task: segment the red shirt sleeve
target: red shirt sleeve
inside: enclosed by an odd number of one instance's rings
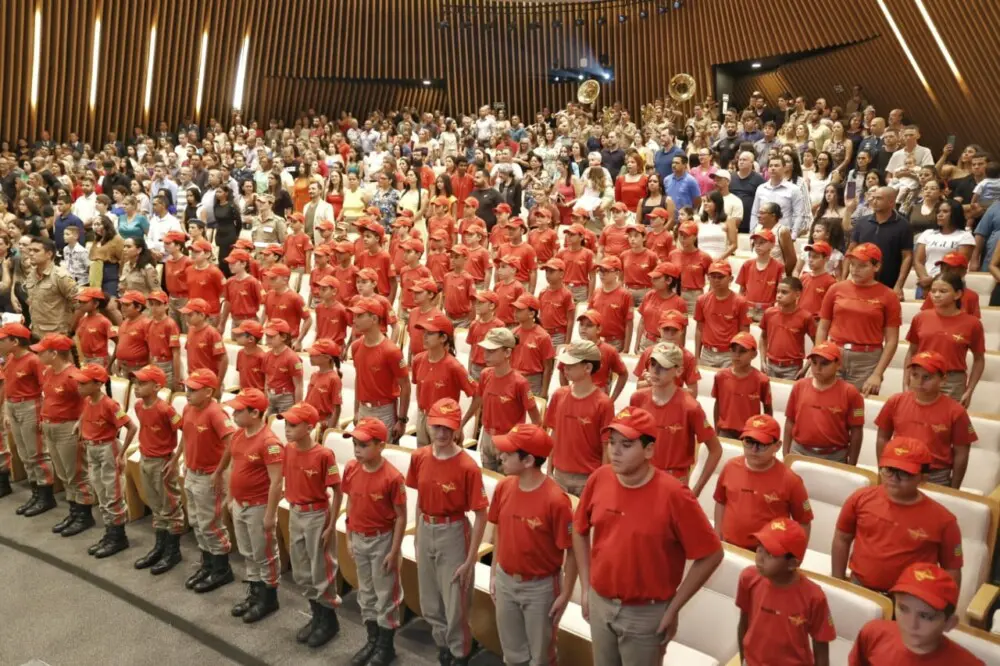
[[[952,517],[945,527],[943,537],[940,548],[939,558],[942,568],[949,569],[961,569],[964,563],[961,533],[957,521]]]
[[[860,393],[853,385],[847,384],[849,397],[848,401],[849,405],[848,426],[863,426],[865,422],[865,405],[863,396]]]
[[[856,533],[857,517],[857,499],[859,495],[864,490],[859,490],[852,494],[843,505],[837,520],[836,529],[841,532],[852,535]]]
[[[970,446],[979,439],[967,411],[959,404],[954,407],[955,411],[955,415],[952,426],[952,444],[955,446]]]
[[[282,464],[284,457],[284,449],[280,441],[275,435],[266,439],[264,443],[265,447],[264,461],[265,465]]]
[[[489,500],[486,494],[482,479],[483,479],[481,471],[477,468],[471,466],[465,470],[467,494],[466,500],[470,510],[477,511],[488,509]]]
[[[752,609],[752,604],[750,596],[750,588],[757,575],[755,566],[751,565],[744,569],[741,573],[738,582],[735,604],[739,609],[745,613],[749,613]]]
[[[721,541],[705,515],[693,493],[686,487],[682,487],[670,493],[668,499],[672,503],[671,514],[674,531],[687,559],[697,560],[710,555],[721,549]]]
[[[883,296],[883,303],[885,307],[885,327],[890,328],[899,328],[902,324],[902,319],[901,304],[895,293],[890,291]]]
[[[825,595],[821,589],[817,589],[815,595],[811,600],[810,606],[809,629],[810,636],[817,642],[828,643],[834,641],[837,635],[833,619]]]
[[[789,470],[788,478],[790,487],[789,491],[790,512],[793,519],[797,522],[803,524],[808,524],[812,522],[814,518],[809,499],[808,493],[801,478]]]
[[[879,429],[888,431],[891,434],[894,430],[894,414],[896,405],[898,401],[897,396],[902,394],[896,394],[889,398],[883,406],[875,420],[875,424]]]
[[[718,503],[724,505],[727,503],[727,499],[725,491],[725,484],[729,467],[728,463],[724,465],[722,470],[718,476],[716,486],[713,495],[713,500]]]
[[[327,452],[325,464],[326,471],[324,487],[334,487],[341,484],[341,477],[338,465],[336,461],[335,456],[332,451],[328,449],[323,449]]]

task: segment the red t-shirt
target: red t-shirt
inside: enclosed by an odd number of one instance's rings
[[[513,368],[524,375],[538,374],[544,372],[544,363],[555,358],[555,350],[548,332],[539,325],[534,325],[529,329],[519,326],[513,330],[518,339],[518,343],[512,352],[511,363]]]
[[[758,541],[752,535],[777,518],[789,518],[801,524],[810,524],[814,518],[805,486],[800,477],[778,460],[766,471],[754,471],[747,466],[744,457],[730,459],[724,466],[718,477],[713,497],[715,501],[725,507],[722,529],[722,540],[746,549],[755,550]]]
[[[140,315],[132,319],[124,317],[118,329],[118,342],[115,355],[118,361],[132,365],[144,365],[148,363],[150,354],[148,343],[148,333],[150,321],[146,316]]]
[[[449,252],[443,249],[439,251],[431,249],[426,256],[426,265],[430,272],[433,280],[439,284],[443,281],[444,276],[451,270],[451,256]]]
[[[185,348],[188,359],[188,375],[198,369],[208,369],[215,373],[219,372],[219,362],[218,357],[226,353],[224,344],[220,333],[213,327],[206,323],[199,329],[189,328]]]
[[[805,360],[805,339],[806,335],[815,340],[817,326],[816,321],[810,312],[800,307],[790,313],[783,312],[779,307],[775,306],[765,310],[760,323],[761,330],[767,337],[767,360],[783,363],[788,363]]]
[[[406,494],[404,477],[388,460],[384,460],[379,468],[373,472],[368,472],[357,460],[350,460],[345,467],[342,483],[342,490],[348,498],[347,515],[348,530],[367,534],[388,532],[393,529],[396,518],[396,507],[406,507]]]
[[[346,338],[348,323],[348,313],[346,308],[339,300],[334,300],[331,306],[321,302],[316,304],[314,308],[316,315],[316,339],[331,339],[343,348]]]
[[[428,237],[438,230],[444,230],[448,235],[449,239],[449,243],[454,243],[456,234],[456,226],[454,218],[449,215],[438,215],[428,218],[426,225]]]
[[[701,291],[705,288],[707,272],[712,262],[711,256],[700,250],[686,252],[682,249],[676,248],[670,253],[669,260],[681,269],[681,289],[686,290],[694,290]]]
[[[345,267],[338,265],[334,266],[333,275],[339,280],[340,288],[337,292],[337,300],[343,304],[348,304],[357,293],[356,286],[356,277],[359,271],[358,267],[352,264]]]
[[[213,401],[199,409],[190,404],[185,407],[183,414],[183,428],[185,465],[188,469],[204,473],[213,473],[221,460],[224,448],[224,439],[236,431],[227,414],[218,403]]]
[[[785,266],[773,258],[769,257],[769,262],[763,269],[759,268],[756,260],[745,261],[742,265],[736,279],[736,283],[742,287],[742,294],[750,304],[770,306],[775,303],[778,284],[785,275]]]
[[[683,359],[681,371],[674,380],[678,387],[689,386],[694,386],[696,387],[701,377],[698,367],[697,360],[691,352],[684,348],[681,348]],[[654,346],[650,346],[641,354],[633,373],[637,378],[642,379],[649,365]]]
[[[871,345],[883,345],[885,328],[900,328],[902,321],[901,306],[898,298],[893,290],[878,282],[864,286],[859,286],[849,280],[839,282],[828,289],[820,311],[820,318],[831,322],[829,330],[829,339],[841,345],[848,343]]]
[[[864,398],[854,386],[839,378],[830,387],[820,390],[814,386],[812,378],[808,377],[795,382],[785,407],[786,419],[793,421],[792,437],[794,441],[811,448],[832,450],[847,448],[850,442],[850,427],[863,427],[865,418]]]
[[[486,248],[480,246],[476,248],[470,248],[469,252],[469,256],[466,262],[466,269],[476,282],[480,282],[484,281],[487,270],[491,262],[491,258],[489,252]]]
[[[880,666],[884,665],[901,666],[986,666],[984,662],[946,636],[942,636],[938,648],[931,654],[918,654],[911,651],[902,641],[899,626],[895,621],[885,620],[872,620],[865,624],[859,632],[849,657],[848,666]]]
[[[117,335],[116,329],[106,317],[98,312],[94,312],[83,316],[78,323],[76,331],[76,336],[80,344],[82,355],[86,358],[106,358],[108,354],[108,342]]]
[[[596,388],[588,395],[582,398],[575,397],[570,386],[558,388],[550,399],[544,415],[544,425],[551,430],[554,446],[551,456],[551,464],[561,471],[579,474],[590,474],[602,465],[604,441],[602,431],[614,419],[614,405],[606,393]]]
[[[629,405],[641,408],[650,413],[656,424],[658,432],[652,464],[679,477],[687,477],[695,461],[695,449],[696,441],[706,442],[715,436],[715,431],[709,423],[700,404],[688,391],[678,389],[666,404],[658,405],[654,402],[651,389],[643,389],[632,394]]]
[[[146,407],[143,399],[137,399],[134,409],[139,428],[139,449],[142,456],[148,458],[167,458],[174,453],[177,443],[177,432],[182,428],[182,418],[167,401],[157,398],[150,407]]]
[[[505,325],[509,325],[513,324],[515,320],[513,303],[525,290],[524,286],[520,282],[515,279],[507,283],[501,282],[497,282],[494,287],[494,291],[499,298],[499,303],[496,308],[495,313],[496,317],[502,321]]]
[[[832,285],[836,284],[837,280],[831,273],[825,273],[819,276],[815,276],[804,271],[800,276],[803,287],[801,296],[799,302],[799,307],[810,313],[814,318],[818,318],[820,313],[823,301],[827,292]]]
[[[284,244],[284,263],[290,268],[300,268],[305,266],[307,253],[313,249],[312,242],[306,233],[287,235]]]
[[[20,401],[41,398],[44,379],[44,367],[36,354],[29,351],[19,357],[13,353],[9,354],[4,369],[4,394],[6,399]]]
[[[309,279],[310,291],[311,296],[318,299],[320,295],[321,288],[319,284],[323,278],[330,276],[335,276],[336,271],[334,266],[328,264],[325,266],[321,266],[314,267],[310,273]]]
[[[116,401],[102,393],[96,402],[91,399],[85,399],[80,416],[80,438],[86,442],[94,442],[101,443],[116,439],[119,429],[130,423],[130,419]]]
[[[534,405],[534,398],[527,380],[517,370],[512,370],[502,377],[496,377],[494,368],[484,368],[480,376],[477,395],[482,399],[482,425],[491,436],[505,434],[515,425],[525,422],[527,413]]]
[[[633,301],[630,292],[622,286],[620,286],[609,292],[600,287],[595,289],[589,300],[589,308],[596,310],[601,314],[602,322],[600,329],[601,337],[606,340],[620,340],[624,339],[627,324],[633,321]]]
[[[488,322],[484,322],[477,317],[469,326],[469,331],[467,335],[467,341],[471,348],[470,358],[472,363],[482,366],[485,365],[485,350],[477,344],[485,339],[487,333],[491,330],[506,325],[498,317]]]
[[[288,394],[294,392],[295,384],[294,380],[303,378],[303,367],[301,359],[291,348],[286,346],[281,352],[276,354],[272,351],[264,352],[264,364],[265,386],[268,393]]]
[[[322,502],[329,503],[326,489],[340,485],[341,479],[335,456],[332,450],[318,444],[304,451],[291,443],[285,447],[283,467],[285,499],[292,505],[300,505]]]
[[[264,306],[266,320],[279,319],[288,322],[293,338],[299,335],[301,322],[308,317],[308,310],[305,305],[304,299],[297,292],[287,289],[283,292],[269,291],[266,295]]]
[[[209,307],[210,315],[217,315],[221,307],[220,300],[223,294],[225,277],[219,268],[213,264],[208,265],[202,270],[192,264],[186,270],[188,293],[189,299],[204,299]]]
[[[668,474],[657,469],[646,484],[636,488],[627,488],[620,483],[610,465],[604,465],[591,475],[581,496],[574,518],[574,528],[577,534],[591,538],[591,570],[590,583],[594,591],[602,597],[628,603],[665,602],[673,597],[682,578],[687,560],[702,559],[720,550],[720,541],[693,494]]]
[[[612,224],[603,228],[598,239],[598,245],[604,249],[604,256],[619,256],[629,249],[627,226],[619,226]]]
[[[611,373],[620,376],[627,373],[627,369],[619,353],[614,347],[607,343],[601,341],[598,346],[601,356],[600,367],[597,372],[592,375],[592,379],[595,385],[603,391],[608,393]]]
[[[854,536],[853,547],[849,565],[852,573],[865,587],[884,592],[891,588],[905,568],[914,563],[925,562],[938,563],[943,569],[961,569],[963,562],[961,533],[956,519],[946,508],[923,494],[915,504],[903,505],[890,500],[883,485],[856,490],[844,503],[837,521],[836,530]]]
[[[387,334],[388,326],[397,324],[397,318],[395,309],[386,297],[376,293],[372,298],[378,301],[383,309],[387,314],[385,320],[380,319],[379,328],[383,334]],[[347,321],[350,326],[353,326],[353,314],[350,309],[346,309]],[[359,294],[352,298],[351,302],[348,307],[352,307],[364,297]],[[352,331],[352,342],[358,338],[360,333],[356,331]]]
[[[558,252],[556,256],[564,262],[566,267],[564,274],[564,284],[571,286],[589,286],[590,275],[594,267],[594,251],[584,247],[576,252],[568,247]]]
[[[253,347],[251,352],[244,348],[237,353],[236,364],[241,388],[255,388],[263,391],[265,384],[265,352],[259,347]]]
[[[257,317],[261,304],[261,286],[258,280],[247,274],[243,279],[230,278],[225,282],[223,295],[230,306],[230,313],[232,317],[244,319]]]
[[[431,361],[427,352],[422,352],[413,357],[411,364],[413,381],[417,388],[417,403],[420,410],[426,412],[440,399],[449,398],[458,401],[462,392],[469,396],[474,396],[478,388],[477,383],[471,379],[466,369],[454,356],[447,354],[437,362]]]
[[[358,403],[387,404],[394,401],[400,394],[398,379],[407,379],[408,373],[407,364],[399,347],[386,337],[376,346],[367,346],[362,338],[352,343],[351,354],[356,369],[355,390]]]
[[[431,271],[425,265],[419,264],[415,267],[404,266],[399,272],[399,276],[401,293],[401,301],[402,307],[406,310],[411,310],[416,306],[413,292],[411,289],[416,281],[433,277]]]
[[[643,330],[648,340],[660,340],[659,320],[662,313],[669,310],[675,310],[686,315],[687,305],[681,296],[671,293],[665,298],[655,291],[651,291],[646,293],[638,308],[638,312],[642,318]]]
[[[500,245],[497,251],[497,262],[502,258],[511,256],[519,258],[519,262],[515,279],[521,282],[525,282],[529,281],[531,274],[537,267],[537,262],[535,250],[530,244],[523,241],[516,246],[508,242]]]
[[[717,400],[719,416],[715,425],[716,429],[741,430],[749,418],[762,413],[762,408],[771,407],[770,377],[752,366],[746,376],[741,377],[735,374],[732,368],[723,368],[716,372],[711,393],[712,397]]]
[[[388,253],[380,250],[373,255],[367,251],[358,252],[354,259],[355,265],[359,271],[365,268],[372,268],[376,273],[378,278],[376,287],[376,291],[383,296],[388,296],[390,289],[390,277],[392,273],[391,263],[391,259]]]
[[[823,589],[800,573],[793,584],[785,586],[776,585],[760,574],[755,566],[748,566],[740,575],[735,603],[748,617],[748,627],[743,639],[744,660],[747,666],[797,666],[814,663],[811,641],[830,644],[837,636],[832,616]]]
[[[623,265],[623,281],[627,287],[636,289],[643,288],[652,288],[652,278],[648,275],[655,267],[659,259],[653,251],[646,249],[636,252],[630,248],[619,255]]]
[[[742,330],[749,330],[750,322],[748,313],[749,303],[741,296],[731,292],[729,296],[721,300],[711,292],[699,296],[696,303],[694,314],[695,321],[702,325],[702,344],[713,348],[729,350],[732,337]]]
[[[150,319],[147,341],[150,355],[153,361],[164,362],[172,360],[174,351],[180,347],[179,328],[176,322],[171,318],[165,316],[162,320]]]
[[[186,298],[188,295],[188,269],[192,264],[192,260],[187,255],[181,255],[181,257],[175,260],[168,256],[164,262],[164,275],[165,291],[173,298]]]
[[[305,402],[315,407],[323,420],[327,419],[342,402],[342,384],[341,377],[335,369],[325,372],[316,372],[310,377],[308,390],[305,397]]]
[[[641,200],[646,197],[648,177],[644,175],[640,175],[638,179],[634,181],[630,181],[623,175],[616,178],[615,195],[616,200],[626,204],[629,210],[635,210],[638,206]]]
[[[443,304],[445,313],[452,319],[462,319],[468,317],[472,311],[476,293],[475,280],[472,275],[467,272],[458,273],[450,270],[444,277],[442,284],[442,290],[444,294]]]
[[[496,554],[498,566],[507,574],[538,578],[556,575],[562,568],[565,551],[572,547],[572,506],[568,497],[553,479],[545,477],[541,485],[532,491],[524,491],[519,486],[517,477],[507,477],[496,486],[487,519],[496,525],[501,536]]]
[[[534,248],[537,262],[543,264],[556,255],[559,248],[558,234],[551,227],[543,230],[536,229],[529,232],[527,242]]]
[[[892,436],[904,436],[919,439],[926,444],[932,456],[931,467],[935,469],[951,469],[953,462],[953,446],[970,446],[979,439],[967,412],[961,404],[949,396],[942,394],[933,402],[925,404],[918,402],[913,392],[907,391],[892,396],[886,401],[875,421],[879,429],[887,432]]]
[[[257,505],[267,503],[270,484],[270,479],[267,468],[270,465],[283,465],[283,445],[266,424],[257,434],[248,437],[245,429],[238,429],[233,434],[231,442],[232,465],[230,479],[230,493],[237,502]]]
[[[948,371],[956,371],[965,372],[967,368],[967,353],[980,354],[985,353],[985,341],[984,330],[981,319],[962,311],[953,316],[942,316],[933,310],[919,312],[912,320],[906,338],[914,347],[914,354],[926,351],[936,351],[944,357]],[[973,293],[967,290],[963,293]]]
[[[432,305],[430,309],[426,311],[419,308],[411,309],[407,323],[409,343],[409,350],[411,357],[424,351],[425,347],[423,338],[424,332],[416,327],[420,325],[432,320],[437,316],[443,314],[437,307]]]
[[[470,455],[460,450],[456,455],[444,460],[434,457],[433,448],[429,446],[418,449],[413,453],[406,478],[406,485],[417,490],[419,511],[430,516],[457,516],[467,512],[487,509],[489,502],[483,483],[482,472]]]
[[[665,262],[669,260],[674,246],[672,234],[665,229],[659,232],[653,231],[650,227],[645,234],[645,246],[653,251],[656,255],[659,262]]]
[[[551,335],[559,333],[565,334],[569,320],[575,313],[575,306],[572,294],[564,285],[557,290],[550,287],[543,289],[538,296],[541,308],[539,312],[542,327]]]
[[[56,374],[51,368],[45,368],[43,372],[43,383],[42,387],[43,397],[40,415],[42,421],[53,423],[62,423],[78,420],[82,411],[84,398],[79,394],[77,381],[71,377],[73,366],[68,366]]]

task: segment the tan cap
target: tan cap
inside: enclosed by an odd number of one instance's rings
[[[655,361],[662,367],[666,369],[677,368],[681,367],[683,363],[683,352],[677,345],[667,342],[661,342],[655,345],[651,354],[651,359]]]
[[[485,349],[492,350],[503,348],[508,348],[513,349],[516,345],[516,338],[513,332],[506,328],[502,327],[498,327],[490,330],[486,335],[485,339],[479,343],[479,346]]]
[[[569,344],[564,347],[557,357],[557,362],[569,365],[575,364],[586,361],[597,362],[601,361],[601,354],[599,349],[595,343],[590,341],[578,341]]]

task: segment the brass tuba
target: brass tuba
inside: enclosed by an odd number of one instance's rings
[[[589,79],[579,86],[577,94],[577,99],[580,104],[587,105],[593,104],[597,99],[600,93],[600,85],[595,79]]]
[[[694,77],[689,74],[681,73],[671,78],[669,85],[669,93],[672,99],[678,102],[683,102],[692,98],[695,94],[696,84]]]

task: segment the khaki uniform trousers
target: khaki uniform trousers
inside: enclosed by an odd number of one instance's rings
[[[681,296],[687,306],[687,313],[688,317],[693,317],[696,303],[698,298],[703,294],[703,290],[691,289],[686,289],[681,291]]]
[[[234,500],[232,507],[232,513],[236,544],[245,561],[245,578],[251,582],[261,582],[270,587],[278,587],[280,570],[276,530],[267,531],[264,527],[264,518],[267,508],[266,504],[247,505]]]
[[[123,470],[117,461],[121,451],[119,440],[115,439],[101,442],[89,441],[85,442],[89,479],[99,504],[103,522],[105,527],[126,525],[127,519],[123,488]]]
[[[3,427],[3,419],[0,417],[0,473],[6,472],[10,472],[11,466],[11,458],[7,438],[7,434]]]
[[[324,501],[324,507],[310,511],[292,505],[289,516],[289,552],[294,582],[304,589],[304,595],[308,600],[315,601],[328,608],[340,607],[341,600],[336,591],[335,583],[338,566],[337,562],[323,543],[322,534],[327,525],[329,508]]]
[[[420,608],[426,621],[430,624],[434,641],[439,648],[448,647],[454,657],[464,657],[470,654],[472,637],[469,621],[472,600],[473,584],[464,590],[457,581],[452,580],[455,572],[467,557],[471,530],[468,520],[464,518],[455,522],[430,524],[422,516],[418,519],[417,532],[418,543],[417,562]]]
[[[607,339],[603,341],[608,344],[614,348],[617,352],[622,353],[625,351],[624,346],[624,339]]]
[[[65,489],[67,501],[85,505],[92,505],[95,499],[88,480],[86,456],[86,449],[81,445],[75,427],[75,420],[60,423],[42,422],[42,432],[57,475]]]
[[[566,337],[565,330],[554,333],[550,333],[551,343],[555,346],[563,345],[567,343]]]
[[[792,365],[777,365],[768,361],[766,364],[766,374],[770,377],[791,380],[795,380],[802,368],[802,364]]]
[[[161,369],[165,373],[167,382],[166,386],[173,389],[175,379],[174,375],[173,360],[168,361],[151,361],[155,366]]]
[[[587,301],[589,285],[567,285],[572,295],[574,303],[583,303]]]
[[[589,476],[589,475],[564,471],[552,467],[552,477],[566,493],[579,497],[582,493]]]
[[[967,377],[964,371],[951,371],[946,373],[943,381],[941,385],[941,391],[954,399],[960,402],[967,386]]]
[[[641,338],[639,344],[639,353],[640,355],[648,348],[656,344],[657,344],[658,340],[653,340],[648,337],[645,333],[641,333]]]
[[[213,555],[224,555],[231,551],[231,543],[227,528],[222,518],[224,494],[216,491],[211,482],[212,474],[193,470],[188,467],[184,480],[184,489],[188,499],[188,517],[200,549]]]
[[[491,436],[484,426],[480,435],[478,448],[483,468],[495,472],[499,472],[501,464],[498,451]]]
[[[376,621],[380,627],[388,629],[397,629],[401,623],[402,589],[399,576],[399,561],[393,571],[387,574],[383,568],[383,562],[391,549],[393,538],[393,530],[370,536],[353,531],[349,535],[351,551],[356,564],[358,579],[358,601],[363,622]]]
[[[848,456],[848,448],[834,449],[816,449],[807,447],[797,442],[793,442],[790,450],[793,454],[846,464]]]
[[[427,413],[421,410],[418,414],[416,422],[416,435],[418,447],[423,447],[429,445],[431,442],[431,436],[429,428],[427,424]]]
[[[664,602],[635,605],[623,605],[620,601],[603,598],[591,589],[589,596],[591,637],[595,666],[661,666],[665,650],[661,643],[662,635],[656,632],[668,605]]]
[[[186,326],[187,324],[184,315],[180,313],[180,309],[186,306],[188,298],[170,297],[169,300],[169,315],[178,325],[181,334],[186,334],[187,331]]]
[[[142,456],[140,460],[140,476],[147,504],[153,515],[153,526],[155,530],[163,530],[173,534],[182,534],[185,528],[185,524],[177,469],[168,470],[169,458],[157,458]]]
[[[386,405],[375,407],[366,406],[364,403],[360,403],[357,413],[358,417],[370,417],[375,418],[383,422],[383,423],[389,431],[391,438],[393,428],[396,422],[396,402],[395,401]]]
[[[471,363],[470,368],[470,375],[474,380],[478,381],[485,366],[474,363]]]
[[[852,385],[860,391],[866,381],[874,372],[882,353],[881,349],[869,351],[858,351],[843,349],[842,354],[842,363],[839,376]]]
[[[731,355],[729,351],[718,352],[703,346],[701,352],[699,363],[712,367],[719,368],[726,368],[731,367],[732,363]]]
[[[533,666],[548,666],[556,663],[556,627],[548,613],[560,591],[559,575],[528,581],[520,580],[519,576],[509,574],[497,565],[495,579],[495,603],[497,627],[505,662],[509,664],[529,664]]]
[[[632,297],[633,303],[633,308],[638,308],[641,304],[645,296],[648,292],[650,288],[646,287],[633,288],[629,287],[629,291]]]
[[[44,444],[40,419],[41,398],[18,402],[6,401],[6,411],[17,452],[24,467],[28,481],[41,485],[52,485],[55,477],[50,456]]]
[[[272,415],[279,415],[290,409],[295,403],[294,393],[273,393],[269,391],[267,394],[269,406],[269,413]]]
[[[534,396],[539,396],[542,394],[544,373],[537,373],[533,374],[523,374],[528,383]]]
[[[947,487],[951,487],[952,472],[954,471],[950,468],[946,468],[942,469],[938,469],[932,470],[926,474],[926,481]]]
[[[455,329],[462,328],[467,329],[472,321],[472,314],[466,314],[465,316],[457,318],[453,317],[450,317],[450,321],[451,320]]]

